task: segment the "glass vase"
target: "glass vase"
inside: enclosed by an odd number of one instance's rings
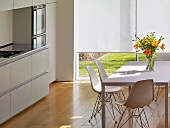
[[[154,71],[154,58],[150,57],[148,58],[146,58],[146,71]]]

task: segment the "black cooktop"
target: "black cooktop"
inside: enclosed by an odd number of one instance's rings
[[[37,45],[37,47],[36,48],[32,46],[34,45],[30,44],[15,44],[11,43],[9,44],[5,44],[7,45],[0,46],[0,58],[8,58],[13,57],[17,55],[21,54],[25,52],[29,52],[30,51],[44,46],[45,45]]]
[[[21,54],[23,51],[19,50],[0,50],[0,58],[9,58],[14,56],[17,55]]]

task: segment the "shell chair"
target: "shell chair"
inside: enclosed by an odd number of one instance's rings
[[[87,65],[86,68],[88,72],[90,78],[92,90],[96,93],[98,94],[95,105],[94,104],[94,108],[90,119],[89,118],[89,122],[91,122],[91,120],[93,117],[97,117],[96,116],[101,110],[101,104],[102,100],[101,95],[101,82],[97,77],[96,73],[95,73],[93,68],[89,65]],[[106,104],[105,104],[108,111],[112,117],[116,124],[118,122],[115,120],[115,116],[114,109],[117,109],[114,105],[112,101],[112,99],[113,93],[117,93],[121,92],[121,89],[119,88],[115,88],[111,86],[106,86],[105,89],[105,98],[106,96],[105,100]],[[111,110],[109,109],[110,107],[111,109]],[[108,106],[109,105],[111,106]]]
[[[148,122],[144,108],[144,107],[149,105],[152,101],[154,98],[154,84],[152,79],[147,79],[149,80],[145,80],[137,81],[132,87],[130,93],[127,99],[128,100],[119,101],[115,103],[117,104],[126,107],[120,119],[117,127],[120,128],[124,126],[131,118],[132,120],[132,128],[136,122],[140,127],[144,128],[148,128],[150,127]],[[131,112],[129,112],[128,116],[124,113],[129,110],[130,108]],[[124,120],[124,121],[122,120],[125,115],[127,116]],[[134,121],[133,119],[135,119],[135,123]],[[144,114],[144,116],[141,115]],[[145,117],[145,121],[144,119]],[[122,125],[121,123],[122,121]]]
[[[95,63],[98,69],[99,75],[100,76],[100,80],[102,81],[108,77],[105,71],[103,66],[100,62],[100,61],[96,59],[97,60],[94,60]],[[114,93],[116,94],[114,95],[113,96],[115,101],[117,101],[117,98],[114,96],[116,95],[117,96],[119,100],[121,100],[125,99],[125,97],[123,91],[123,87],[117,86],[112,86],[115,88],[116,90],[116,88],[121,90],[120,93],[121,91],[122,95],[119,93]],[[121,106],[117,106],[119,114],[120,113],[121,115],[122,108],[119,107]]]

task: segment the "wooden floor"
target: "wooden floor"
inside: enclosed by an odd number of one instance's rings
[[[50,87],[50,91],[49,95],[44,98],[9,120],[4,123],[0,125],[0,128],[93,128],[101,128],[101,116],[102,115],[98,114],[97,117],[92,119],[91,123],[88,122],[89,119],[91,115],[93,108],[97,95],[97,94],[92,91],[89,81],[76,81],[74,82],[56,82],[51,84]],[[164,91],[163,91],[157,102],[153,102],[150,106],[151,107],[146,107],[147,115],[149,122],[151,128],[164,128]],[[107,124],[107,128],[115,128],[116,126],[113,120],[110,115],[111,114],[107,114],[106,119]],[[116,120],[119,120],[120,114],[116,113]],[[125,127],[126,128],[131,128],[132,126],[127,123]],[[125,87],[124,91],[126,94],[127,90]],[[136,127],[138,127],[137,124]]]

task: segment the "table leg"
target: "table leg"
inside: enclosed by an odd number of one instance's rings
[[[168,107],[168,85],[169,84],[165,85],[165,128],[168,128],[168,114],[169,116]]]
[[[129,93],[130,95],[131,87],[130,85],[128,89]]]
[[[105,128],[105,116],[106,118],[105,111],[105,86],[106,85],[102,84],[102,128]]]

